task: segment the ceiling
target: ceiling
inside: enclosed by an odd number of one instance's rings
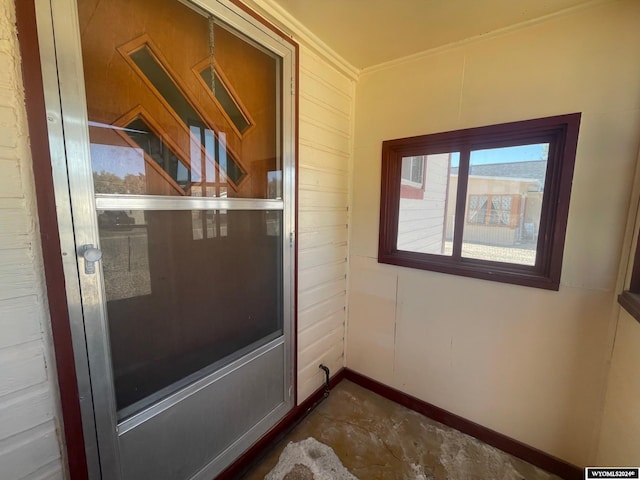
[[[592,3],[594,0],[274,0],[335,51],[354,66],[361,69],[419,52],[452,43],[548,15],[585,3]]]

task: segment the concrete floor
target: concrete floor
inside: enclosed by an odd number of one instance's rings
[[[313,411],[282,441],[273,448],[244,478],[248,480],[261,480],[275,466],[282,451],[289,442],[296,442],[312,437],[332,448],[348,471],[361,480],[523,480],[558,480],[559,478],[518,459],[375,394],[348,381],[342,381],[331,393],[329,397]],[[286,480],[299,477],[287,475]]]

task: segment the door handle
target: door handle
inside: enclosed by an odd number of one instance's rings
[[[101,260],[103,253],[99,248],[95,248],[93,244],[83,245],[80,249],[84,262],[84,266],[85,274],[90,275],[95,273],[95,263]]]

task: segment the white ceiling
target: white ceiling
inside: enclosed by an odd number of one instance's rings
[[[555,13],[594,0],[274,0],[340,55],[357,68],[365,68],[415,53],[452,43]]]

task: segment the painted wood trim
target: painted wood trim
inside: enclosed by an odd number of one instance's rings
[[[298,44],[292,41],[294,47],[295,61],[295,83],[294,100],[294,117],[293,121],[295,130],[294,135],[294,178],[294,223],[293,227],[294,241],[294,274],[293,339],[293,378],[292,385],[293,389],[294,405],[298,406],[298,372],[299,366],[298,359],[299,333],[298,335],[299,322],[298,318],[299,292],[299,254],[300,242],[298,233],[300,200],[300,182],[299,178],[300,174],[299,160],[300,156],[300,140],[299,136],[300,126],[300,49]],[[248,13],[263,22],[267,27],[279,34],[282,33],[266,21],[262,20],[260,16],[254,13]]]
[[[59,387],[66,454],[70,478],[77,480],[88,480],[88,474],[78,390],[66,293],[58,226],[46,120],[46,114],[34,0],[21,0],[15,2],[17,26],[21,57],[24,88],[36,193],[36,198],[48,302],[55,353],[58,387]]]
[[[284,37],[290,39],[295,35],[307,47],[324,60],[335,69],[349,78],[353,80],[357,80],[361,70],[353,65],[341,56],[288,12],[274,0],[253,0],[252,2],[255,8],[263,15],[271,19],[292,32],[283,34],[282,30],[276,29],[264,23],[275,32]],[[233,4],[238,4],[240,0],[231,0]],[[248,11],[250,7],[240,7]]]
[[[534,465],[567,480],[582,480],[584,476],[583,469],[551,455],[529,446],[519,441],[471,421],[414,397],[346,368],[344,372],[344,378],[392,401],[417,412],[427,417],[473,437],[485,443]]]
[[[633,256],[633,261],[631,271],[631,276],[629,286],[629,291],[631,292],[640,293],[640,242],[636,240],[636,244]]]
[[[626,290],[621,293],[618,297],[618,302],[636,321],[640,322],[640,294],[636,293]]]
[[[287,435],[322,401],[325,391],[324,384],[303,402],[292,410],[277,424],[217,477],[217,480],[235,480],[242,477],[254,466],[276,445]],[[344,368],[336,372],[330,380],[330,389],[332,389],[345,378],[345,370]]]
[[[584,476],[583,469],[497,432],[376,381],[347,368],[343,368],[330,379],[331,390],[343,380],[347,380],[427,417],[473,437],[485,443],[567,480],[582,480]],[[268,432],[230,466],[217,477],[220,480],[230,480],[240,478],[265,457],[267,453],[285,437],[305,417],[316,407],[324,394],[324,386],[317,390]]]

